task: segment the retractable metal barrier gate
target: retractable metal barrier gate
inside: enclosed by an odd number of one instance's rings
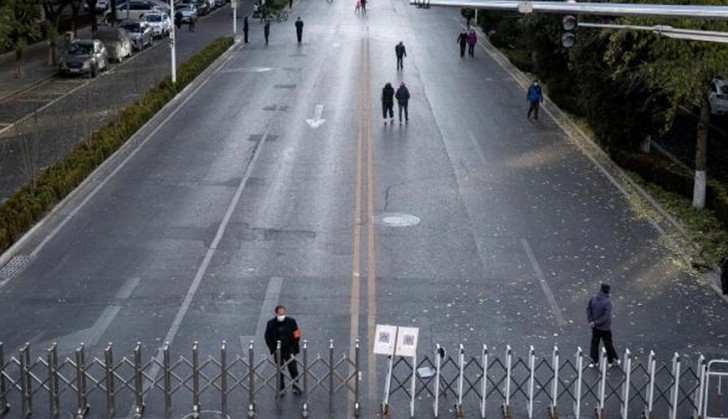
[[[591,368],[581,348],[566,356],[556,347],[549,353],[541,355],[531,346],[520,358],[510,346],[498,354],[483,344],[472,356],[467,356],[463,346],[452,356],[443,356],[445,352],[438,344],[432,356],[420,356],[417,366],[417,385],[414,392],[418,400],[417,413],[409,417],[431,417],[440,418],[445,411],[447,417],[475,417],[530,418],[547,416],[552,419],[560,417],[633,418],[672,419],[688,417],[699,418],[704,405],[703,395],[706,388],[718,389],[715,380],[717,373],[712,373],[713,380],[709,384],[705,357],[699,356],[695,361],[688,361],[675,353],[667,363],[658,363],[653,351],[641,362],[628,349],[621,355],[621,365],[608,365],[604,352],[599,363]],[[405,357],[395,361],[390,400],[390,411],[404,416],[411,396],[410,381],[413,368]]]
[[[728,383],[728,360],[711,360],[707,365],[703,372],[704,376],[703,396],[701,405],[702,419],[724,419],[728,418],[728,393],[725,387]]]
[[[298,355],[283,360],[279,346],[273,356],[257,355],[252,341],[246,354],[230,354],[224,341],[217,354],[204,356],[195,341],[189,357],[172,358],[169,344],[164,345],[155,357],[143,352],[141,343],[137,344],[131,355],[117,359],[111,343],[104,349],[102,358],[88,358],[83,343],[78,347],[73,355],[60,359],[55,344],[46,350],[44,356],[33,358],[29,344],[22,347],[16,355],[6,356],[0,342],[0,416],[28,417],[42,411],[35,406],[40,403],[53,417],[70,410],[77,419],[86,417],[113,417],[126,414],[139,418],[144,416],[147,403],[151,400],[158,402],[158,411],[163,403],[165,415],[170,415],[174,407],[190,418],[201,418],[203,404],[223,417],[258,416],[262,400],[269,406],[273,401],[280,412],[283,393],[278,390],[301,389],[295,404],[301,417],[308,417],[312,411],[335,413],[336,406],[343,407],[357,417],[360,412],[360,347],[357,339],[351,358],[345,354],[336,358],[333,341],[329,341],[325,353],[311,354],[306,340],[302,342],[302,352]],[[297,381],[281,382],[282,372],[294,362],[300,371]],[[95,399],[94,411],[90,414],[90,396]],[[232,402],[239,406],[233,414],[230,407]]]
[[[224,341],[213,354],[203,353],[198,343],[193,344],[188,356],[173,356],[169,344],[152,353],[137,343],[131,353],[117,359],[114,346],[108,344],[101,357],[90,357],[82,344],[69,356],[60,357],[55,344],[34,358],[28,344],[11,355],[5,353],[0,342],[0,416],[27,417],[33,414],[48,412],[53,417],[70,411],[75,418],[130,416],[139,418],[158,413],[196,419],[213,410],[221,417],[264,417],[284,413],[308,417],[315,411],[317,416],[342,417],[359,416],[362,398],[376,398],[379,403],[381,395],[360,394],[360,381],[366,368],[361,368],[359,343],[338,357],[332,340],[314,355],[305,340],[300,354],[284,360],[279,347],[272,356],[258,353],[252,341],[244,354],[230,353]],[[697,419],[728,419],[725,392],[728,360],[706,360],[702,355],[692,361],[675,353],[668,362],[658,362],[654,351],[641,361],[628,350],[623,353],[620,366],[609,366],[603,355],[600,364],[591,369],[581,348],[566,354],[556,348],[542,355],[530,346],[520,357],[511,346],[498,351],[483,345],[470,354],[466,346],[460,344],[450,355],[438,344],[433,354],[398,358],[393,362],[390,386],[386,395],[390,417],[438,418],[442,416],[503,418],[572,417],[673,419],[689,417]],[[300,372],[296,383],[281,375],[294,362]],[[292,398],[284,398],[279,389],[292,390],[295,385],[302,392]]]

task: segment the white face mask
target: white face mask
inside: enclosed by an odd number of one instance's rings
[[[283,322],[285,319],[285,315],[280,315],[276,316],[278,322]]]

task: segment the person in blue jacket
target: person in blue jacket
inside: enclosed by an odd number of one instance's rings
[[[534,113],[535,120],[538,120],[539,110],[540,104],[543,103],[543,96],[541,88],[537,79],[532,83],[527,92],[527,100],[529,103],[529,107],[528,112],[526,117],[530,119],[531,114]]]
[[[591,361],[588,367],[592,368],[598,365],[600,340],[602,341],[606,350],[608,359],[609,367],[620,365],[620,361],[612,341],[611,325],[612,315],[612,304],[609,298],[611,286],[605,283],[600,285],[600,290],[590,298],[586,309],[587,319],[592,330],[592,335],[590,353]]]

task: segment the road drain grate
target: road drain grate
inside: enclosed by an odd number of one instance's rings
[[[17,276],[24,271],[29,264],[32,258],[27,255],[16,255],[5,265],[0,269],[0,281],[6,281],[11,279]]]

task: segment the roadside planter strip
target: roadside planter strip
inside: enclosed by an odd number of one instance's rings
[[[150,90],[145,96],[126,107],[112,123],[94,132],[83,142],[61,160],[46,168],[32,181],[0,205],[0,253],[7,249],[69,194],[101,164],[115,152],[172,99],[234,44],[234,40],[228,36],[214,41],[204,49],[190,58],[178,68],[176,85],[167,76],[157,87]]]

